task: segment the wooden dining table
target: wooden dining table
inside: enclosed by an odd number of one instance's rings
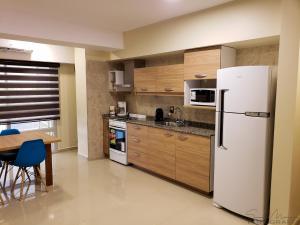
[[[22,144],[26,141],[34,140],[38,139],[42,139],[46,147],[45,171],[46,177],[46,185],[48,186],[52,186],[53,184],[53,178],[52,157],[51,143],[56,143],[61,141],[61,139],[57,137],[49,135],[46,132],[42,131],[25,131],[27,132],[22,132],[21,134],[2,136],[0,136],[0,152],[3,152],[12,151],[20,148]]]

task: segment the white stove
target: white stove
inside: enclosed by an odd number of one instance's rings
[[[125,165],[128,165],[127,154],[127,129],[126,120],[120,119],[109,119],[109,140],[110,150],[109,148],[110,154],[110,159]]]

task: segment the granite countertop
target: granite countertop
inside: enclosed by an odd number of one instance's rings
[[[191,134],[203,136],[208,137],[215,135],[214,125],[210,124],[201,123],[191,122],[188,121],[184,126],[169,126],[162,124],[164,123],[156,122],[152,119],[148,119],[146,120],[127,120],[127,123],[142,125],[151,127],[164,129],[187,134]]]
[[[215,128],[214,124],[200,123],[201,122],[186,121],[184,126],[167,126],[160,122],[155,122],[153,117],[147,117],[147,119],[146,120],[142,120],[126,119],[127,124],[128,123],[142,125],[151,127],[164,129],[187,134],[191,134],[203,136],[207,137],[214,136],[215,134]],[[102,117],[105,118],[110,118],[109,114],[103,114]]]

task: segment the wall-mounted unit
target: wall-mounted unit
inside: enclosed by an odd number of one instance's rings
[[[133,89],[133,83],[134,77],[133,79],[134,69],[137,68],[144,67],[146,63],[142,60],[126,60],[124,61],[120,61],[110,62],[109,81],[109,90],[112,92],[131,92]]]
[[[131,91],[132,89],[132,85],[130,84],[126,84],[124,79],[124,75],[125,75],[124,71],[116,70],[111,70],[113,71],[109,71],[109,90],[112,91],[117,91],[124,92]]]
[[[23,49],[17,48],[5,47],[1,47],[0,45],[0,52],[4,52],[17,53],[21,53],[30,54],[34,51],[33,50]]]

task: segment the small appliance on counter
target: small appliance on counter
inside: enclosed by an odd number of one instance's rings
[[[110,106],[109,109],[109,113],[110,117],[115,117],[116,115],[116,106]]]
[[[118,109],[118,111],[117,116],[122,117],[128,116],[127,115],[127,111],[126,102],[124,101],[118,101],[117,105]]]
[[[157,122],[165,120],[164,119],[163,109],[161,108],[157,108],[156,110],[155,117],[155,121]]]
[[[129,119],[134,120],[141,120],[145,121],[147,118],[147,116],[142,114],[137,114],[129,113]]]

